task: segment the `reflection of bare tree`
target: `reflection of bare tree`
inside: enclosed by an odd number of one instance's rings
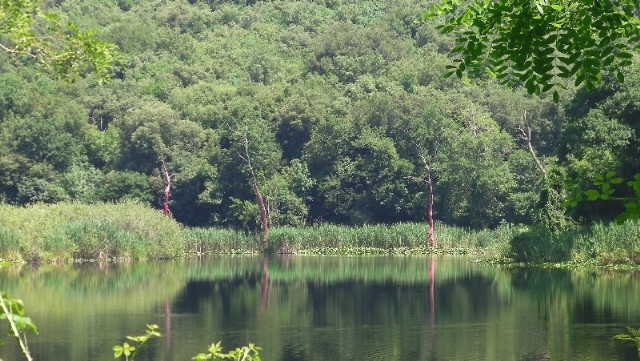
[[[171,306],[168,299],[165,299],[164,307],[165,315],[165,327],[164,337],[166,345],[166,349],[168,350],[170,349],[171,341]]]
[[[432,257],[429,263],[429,321],[430,335],[429,346],[427,350],[429,354],[429,357],[423,359],[437,360],[436,334],[435,329],[435,273],[436,263],[434,258]]]
[[[430,315],[430,326],[432,337],[435,333],[435,275],[435,259],[431,257],[430,261],[429,272],[429,293]]]
[[[261,291],[260,307],[263,311],[266,309],[268,297],[269,278],[268,267],[268,258],[264,256],[262,266],[262,274]]]

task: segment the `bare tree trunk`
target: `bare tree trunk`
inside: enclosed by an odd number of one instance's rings
[[[252,187],[257,198],[259,205],[261,214],[262,238],[262,247],[265,251],[268,247],[268,235],[269,231],[268,220],[268,214],[266,205],[263,197],[259,189],[258,184],[257,178],[253,167],[251,163],[251,160],[249,152],[249,141],[246,132],[243,134],[244,138],[244,142],[245,154],[243,155],[238,152],[238,156],[246,162],[250,171]]]
[[[163,172],[166,180],[166,186],[163,193],[163,214],[166,216],[170,216],[171,212],[169,206],[170,195],[171,183],[171,179],[174,175],[169,173],[164,159],[161,160]]]
[[[425,168],[425,181],[428,186],[429,191],[429,195],[427,216],[429,224],[429,229],[428,234],[430,247],[434,248],[437,247],[437,243],[435,239],[434,229],[433,210],[433,200],[434,202],[433,186],[431,174],[431,168],[428,163],[424,154],[421,150],[419,155],[422,161]]]
[[[526,108],[523,111],[523,119],[526,130],[522,128],[518,127],[517,129],[521,132],[520,138],[526,141],[528,150],[537,166],[546,179],[546,171],[544,167],[540,161],[537,157],[535,152],[532,146],[531,139],[531,128],[528,123],[527,114]]]
[[[428,215],[429,229],[428,233],[429,237],[430,247],[434,248],[438,246],[435,240],[434,230],[433,209],[433,199],[434,197],[433,192],[433,188],[430,168],[425,162],[427,173],[427,183],[429,187],[429,192]]]

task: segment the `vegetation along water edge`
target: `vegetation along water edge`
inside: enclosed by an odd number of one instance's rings
[[[277,227],[270,230],[267,249],[262,248],[262,234],[232,229],[184,227],[170,217],[163,216],[162,212],[140,203],[124,202],[87,205],[67,203],[30,205],[25,207],[0,205],[0,258],[9,262],[62,262],[96,260],[103,261],[176,258],[194,255],[217,254],[250,254],[267,253],[290,254],[378,255],[464,254],[488,261],[565,264],[631,266],[640,265],[640,222],[630,220],[620,225],[613,223],[569,228],[555,232],[540,228],[504,224],[492,229],[472,230],[435,223],[437,247],[429,247],[428,238],[429,225],[422,223],[401,223],[390,225],[369,225],[351,227],[328,224],[303,227]]]

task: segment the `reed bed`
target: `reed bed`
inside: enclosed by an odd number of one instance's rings
[[[64,203],[51,205],[39,204],[22,207],[0,205],[0,257],[8,261],[41,261],[61,262],[73,260],[175,258],[183,254],[185,247],[184,233],[182,228],[175,220],[165,217],[158,211],[141,204],[127,202],[116,204],[70,204]]]
[[[629,220],[622,225],[597,223],[589,227],[574,228],[554,233],[544,229],[526,229],[516,234],[511,240],[509,257],[522,262],[568,262],[587,263],[601,265],[640,265],[640,220],[633,221]]]
[[[185,250],[187,253],[202,254],[253,254],[262,253],[260,238],[260,234],[246,232],[232,229],[212,228],[187,228],[184,230],[185,236]]]
[[[516,228],[508,225],[502,226],[495,230],[475,231],[437,224],[436,229],[437,248],[429,248],[428,233],[428,225],[413,223],[390,225],[367,225],[359,227],[349,227],[328,224],[302,228],[286,227],[273,228],[269,234],[269,253],[352,255],[379,254],[430,254],[434,253],[447,254],[484,254],[488,256],[498,256],[505,252],[510,239],[516,232]],[[203,228],[185,229],[188,252],[202,254],[214,253],[219,254],[260,253],[260,235],[225,229]]]

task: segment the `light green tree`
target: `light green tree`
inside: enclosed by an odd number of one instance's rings
[[[15,64],[20,64],[25,60],[35,61],[52,74],[69,80],[78,75],[84,75],[89,69],[95,73],[100,82],[109,81],[112,67],[118,62],[118,54],[117,47],[113,44],[97,40],[95,31],[82,31],[72,22],[65,22],[57,13],[44,11],[37,0],[0,0],[0,50],[9,54]]]

